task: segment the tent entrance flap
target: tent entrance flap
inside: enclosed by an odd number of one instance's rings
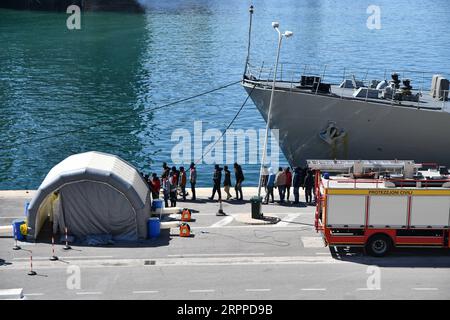
[[[58,192],[51,192],[44,200],[39,207],[36,219],[35,226],[38,235],[48,218],[53,223],[60,215],[61,209],[60,204],[60,200]],[[56,231],[54,228],[53,232],[56,233]]]

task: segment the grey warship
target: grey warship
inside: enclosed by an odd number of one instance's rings
[[[369,78],[367,71],[364,78],[358,79],[344,68],[334,73],[326,66],[314,69],[321,71],[312,72],[313,68],[307,65],[294,67],[289,65],[290,70],[281,66],[281,71],[276,77],[273,101],[271,112],[270,127],[279,129],[279,145],[291,166],[305,165],[307,159],[410,159],[422,163],[434,163],[450,166],[450,105],[448,101],[449,85],[448,77],[444,75],[408,70],[393,72],[378,72],[378,77]],[[266,122],[273,83],[273,70],[248,65],[241,84],[248,93]]]

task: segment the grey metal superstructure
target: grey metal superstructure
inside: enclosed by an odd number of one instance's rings
[[[297,81],[293,75],[288,81],[277,78],[271,115],[270,127],[279,129],[279,144],[291,166],[305,165],[307,159],[410,159],[419,163],[431,162],[450,166],[450,104],[447,100],[448,88],[432,92],[428,89],[424,89],[424,83],[431,82],[433,77],[421,77],[420,87],[416,88],[418,80],[409,85],[409,80],[402,77],[400,81],[406,82],[406,87],[395,86],[392,80],[385,81],[384,89],[380,89],[380,81],[357,81],[354,76],[348,77],[344,76],[341,84],[325,84],[323,73],[316,76],[297,76]],[[248,71],[242,82],[243,86],[266,121],[272,85],[269,74],[266,79],[261,72]],[[336,83],[338,78],[330,78]]]

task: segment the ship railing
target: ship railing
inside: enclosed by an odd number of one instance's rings
[[[390,81],[392,73],[397,73],[400,80],[405,79],[410,79],[415,93],[419,93],[419,98],[417,102],[409,101],[404,101],[403,104],[415,106],[419,108],[424,105],[420,98],[424,95],[429,95],[431,90],[431,81],[434,74],[443,74],[438,72],[406,69],[396,69],[396,70],[368,68],[349,68],[341,66],[335,66],[328,64],[323,65],[301,64],[283,62],[279,64],[276,80],[277,83],[284,83],[289,90],[294,91],[299,84],[302,76],[313,76],[320,77],[320,82],[336,85],[340,84],[345,80],[350,80],[354,79],[364,88],[373,88],[374,81],[381,81],[385,80]],[[247,74],[251,75],[261,83],[268,87],[272,87],[274,67],[263,62],[260,66],[253,65],[249,63],[247,67]],[[435,100],[434,106],[440,107],[442,111],[450,112],[450,107],[448,104],[448,99],[441,99],[441,101]],[[333,93],[342,99],[346,97],[344,88]],[[369,94],[369,90],[366,90],[366,96],[358,99],[366,102],[370,101]],[[392,96],[390,104],[396,104],[397,102]],[[315,94],[320,94],[319,90],[319,85],[317,85]],[[449,89],[442,92],[444,92],[449,96]]]

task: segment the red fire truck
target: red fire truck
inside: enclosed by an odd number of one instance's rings
[[[364,247],[367,253],[374,256],[385,256],[393,247],[431,247],[450,248],[449,239],[450,211],[450,178],[446,169],[421,171],[425,166],[409,161],[353,161],[309,160],[308,167],[316,172],[316,186],[315,190],[316,202],[315,227],[317,231],[321,232],[327,245],[339,247]]]

